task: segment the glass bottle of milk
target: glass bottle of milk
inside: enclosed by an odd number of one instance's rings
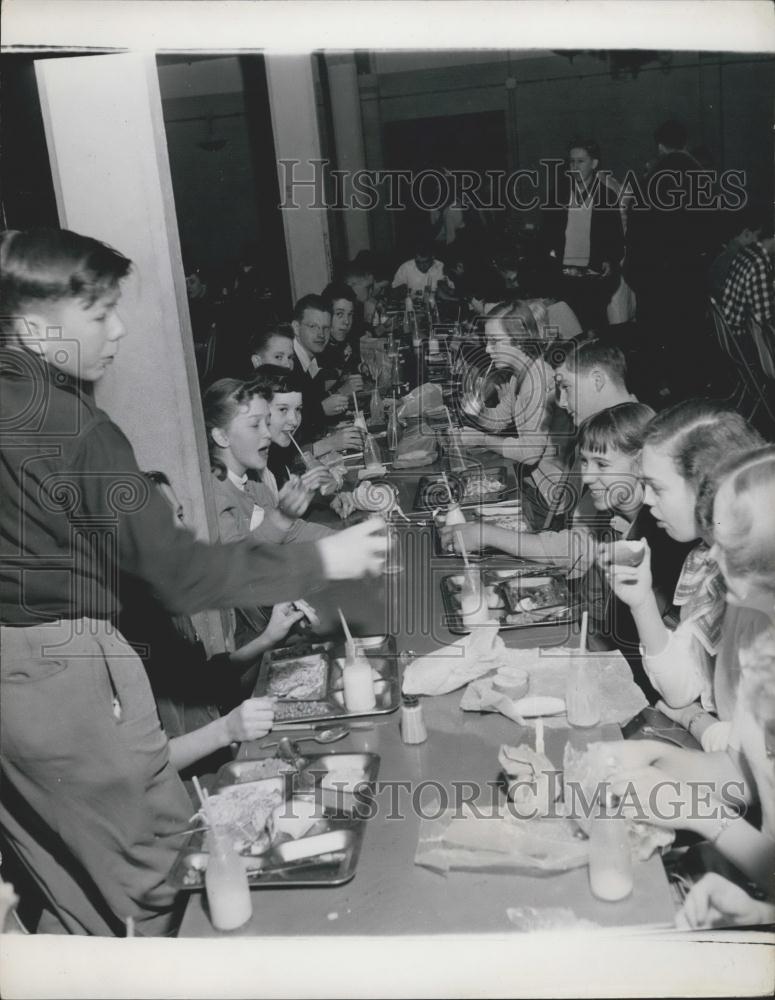
[[[224,833],[213,828],[208,831],[207,842],[209,855],[205,876],[205,886],[211,921],[215,929],[223,931],[233,930],[243,925],[252,916],[252,904],[246,869]]]

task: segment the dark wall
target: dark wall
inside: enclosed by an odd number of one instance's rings
[[[0,228],[22,229],[39,226],[58,226],[58,218],[53,184],[43,126],[32,57],[4,55],[0,67],[0,145],[2,152],[0,203],[1,209]]]

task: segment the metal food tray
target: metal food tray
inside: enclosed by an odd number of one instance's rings
[[[461,559],[460,555],[454,551],[450,551],[443,548],[438,524],[434,520],[432,523],[432,531],[434,546],[433,555],[438,558]],[[498,556],[509,558],[513,561],[513,556],[509,556],[503,550],[487,546],[474,553],[468,553],[469,561],[476,562]],[[474,515],[478,520],[490,522],[495,519],[481,517],[481,513],[474,511]],[[526,525],[525,530],[530,530]]]
[[[400,706],[401,697],[399,669],[394,637],[382,635],[356,639],[379,676],[374,682],[376,707],[368,712],[352,712],[347,710],[344,701],[342,669],[345,652],[344,640],[313,643],[303,643],[270,651],[264,655],[254,690],[255,697],[266,697],[272,671],[275,665],[321,651],[329,661],[328,686],[324,699],[310,701],[278,700],[275,704],[275,723],[339,720],[366,715],[390,714]]]
[[[314,805],[315,823],[302,837],[277,841],[263,854],[255,856],[243,855],[248,871],[248,883],[253,888],[336,886],[347,882],[355,875],[368,811],[357,809],[367,795],[373,796],[380,763],[379,754],[350,752],[305,755],[298,772],[293,772],[298,784],[287,783],[285,801],[290,816],[295,801],[304,800]],[[178,891],[197,891],[203,889],[208,854],[205,848],[206,831],[200,828],[191,831],[187,843],[180,851],[167,878],[168,883]],[[322,787],[321,782],[333,759],[348,763],[348,757],[363,773],[362,786],[354,792],[340,791]],[[254,770],[258,760],[244,760],[226,763],[217,773],[214,792],[229,785],[259,783],[251,781],[251,765]],[[311,853],[324,847],[325,853]]]
[[[462,472],[447,472],[446,476],[449,487],[449,491],[440,472],[420,477],[414,500],[414,510],[431,511],[438,507],[445,507],[449,505],[449,492],[452,493],[453,500],[459,504],[462,509],[470,509],[485,504],[500,501],[503,496],[511,492],[509,482],[513,475],[504,464],[484,467],[478,467]],[[470,479],[483,477],[498,478],[503,485],[499,490],[464,499],[465,481]]]
[[[553,626],[572,623],[578,616],[578,608],[571,605],[558,609],[563,613],[551,615],[553,608],[544,609],[548,617],[541,619],[543,609],[533,612],[540,618],[521,622],[506,622],[506,616],[511,613],[508,602],[504,596],[504,608],[490,610],[491,619],[499,621],[501,631],[537,627]],[[565,575],[558,568],[538,565],[506,569],[481,570],[484,586],[498,586],[506,578],[552,577],[561,579],[565,583]],[[459,592],[452,580],[461,573],[444,576],[440,582],[444,611],[444,622],[452,634],[468,635],[472,629],[464,624],[455,596]]]

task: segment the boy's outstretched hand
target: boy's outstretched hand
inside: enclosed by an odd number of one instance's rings
[[[371,518],[366,521],[320,540],[316,543],[322,560],[326,577],[331,580],[355,579],[368,575],[379,575],[383,570],[387,548],[386,524],[382,518]]]

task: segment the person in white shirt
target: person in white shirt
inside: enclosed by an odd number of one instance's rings
[[[442,262],[434,258],[433,244],[428,240],[424,238],[417,241],[415,249],[415,256],[401,264],[395,273],[392,283],[392,289],[401,289],[406,295],[422,295],[427,288],[430,293],[435,293],[437,285],[444,275],[444,267]]]

